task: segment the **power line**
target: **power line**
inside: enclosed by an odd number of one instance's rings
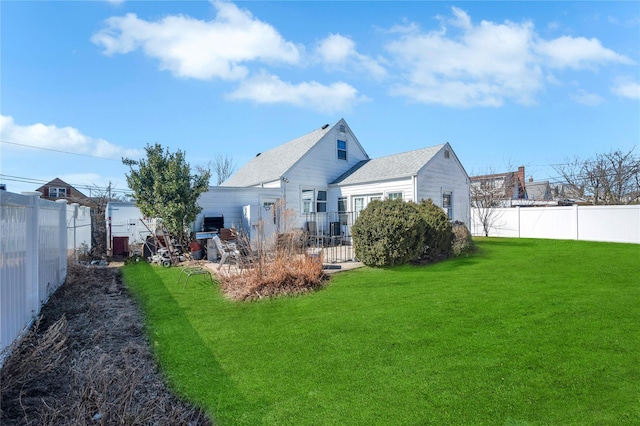
[[[54,152],[65,154],[80,156],[86,157],[106,160],[113,161],[120,161],[122,160],[112,158],[96,156],[92,155],[79,153],[71,152],[49,148],[42,147],[30,145],[4,140],[0,140],[0,143],[10,144],[13,145],[36,149]]]
[[[51,182],[49,181],[32,178],[15,176],[10,175],[0,174],[0,178],[4,181],[9,181],[32,184],[41,186],[45,184]],[[94,190],[101,190],[106,189],[96,185],[77,184],[66,182],[71,186],[77,189],[82,189],[91,191]],[[111,193],[120,193],[124,195],[133,195],[133,191],[129,189],[123,189],[111,188]]]

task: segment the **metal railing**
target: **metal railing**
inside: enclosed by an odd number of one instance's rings
[[[351,228],[355,220],[356,216],[355,212],[316,212],[304,214],[304,229],[307,246],[313,251],[322,253],[324,263],[335,263],[346,262],[355,260],[351,235]]]

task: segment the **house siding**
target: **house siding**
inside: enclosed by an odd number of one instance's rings
[[[301,197],[303,189],[329,190],[328,182],[333,181],[356,164],[368,158],[367,154],[362,148],[356,138],[350,131],[346,125],[346,133],[339,132],[341,122],[339,122],[293,167],[285,174],[290,183],[281,183],[286,193],[287,208],[297,213],[294,216],[299,218],[298,226],[302,227],[304,223],[304,216],[301,211]],[[338,139],[347,141],[347,160],[341,160],[337,158],[337,151],[336,144]],[[330,198],[327,206],[328,210],[337,211],[337,201]]]
[[[243,222],[243,206],[260,204],[264,201],[275,201],[281,198],[283,194],[282,189],[278,188],[242,187],[210,187],[208,191],[200,195],[198,199],[198,205],[202,207],[202,211],[196,218],[194,226],[195,230],[199,232],[202,227],[204,216],[218,215],[220,214],[224,215],[224,226],[227,228],[233,227],[240,228]]]
[[[419,173],[417,179],[417,201],[430,199],[437,205],[442,207],[443,203],[443,192],[452,192],[452,203],[453,215],[452,219],[463,222],[469,227],[470,225],[470,200],[469,195],[470,187],[469,178],[449,147],[450,157],[445,159],[444,153],[444,149],[435,156]]]
[[[393,192],[402,192],[402,200],[415,202],[430,198],[441,207],[443,203],[443,191],[449,191],[452,195],[452,219],[461,221],[470,226],[469,177],[448,143],[370,160],[363,148],[342,118],[330,128],[324,127],[262,154],[242,168],[236,181],[245,183],[237,187],[226,186],[212,187],[208,193],[201,196],[200,205],[205,208],[194,226],[199,229],[204,214],[224,214],[226,227],[242,224],[242,205],[258,204],[268,191],[276,191],[269,197],[282,198],[288,211],[289,225],[303,228],[309,216],[302,212],[302,191],[306,189],[317,191],[327,191],[326,211],[335,213],[338,209],[338,197],[347,197],[347,211],[355,211],[354,198],[358,196],[375,196],[386,197]],[[345,140],[347,149],[346,160],[338,157],[337,140]],[[339,131],[344,126],[344,132]]]
[[[332,187],[329,196],[329,209],[332,211],[337,211],[337,201],[338,197],[347,197],[348,209],[352,211],[354,209],[353,202],[353,198],[359,196],[381,195],[385,199],[390,192],[403,192],[403,201],[413,201],[414,192],[413,187],[413,177],[409,177],[391,180],[361,184],[336,187]]]

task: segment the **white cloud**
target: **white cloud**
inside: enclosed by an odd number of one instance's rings
[[[276,76],[262,72],[257,75],[242,82],[237,90],[229,95],[229,99],[240,100],[247,100],[262,104],[274,104],[278,103],[294,105],[328,113],[332,113],[340,111],[347,111],[356,104],[366,100],[366,98],[359,96],[357,90],[349,84],[342,82],[336,82],[329,85],[324,85],[314,81],[295,84],[284,82]]]
[[[338,34],[333,34],[320,41],[317,50],[323,61],[328,64],[339,64],[344,62],[356,53],[355,50],[355,44],[351,39]]]
[[[343,71],[362,72],[366,73],[379,80],[386,76],[386,70],[378,61],[357,52],[355,42],[350,38],[337,34],[332,34],[320,41],[316,47],[316,56],[320,58],[321,62],[330,70],[334,69]]]
[[[105,158],[119,159],[122,157],[137,158],[144,154],[143,150],[130,149],[115,145],[103,139],[92,138],[81,133],[78,129],[71,127],[58,127],[54,125],[47,125],[40,123],[25,126],[16,124],[11,116],[0,115],[0,128],[2,128],[2,140],[8,142],[10,147],[21,148],[20,145],[45,149],[88,155]]]
[[[618,79],[615,83],[611,90],[615,94],[619,96],[627,98],[636,100],[640,100],[640,83],[636,82],[626,79]]]
[[[533,95],[542,87],[542,71],[530,49],[534,35],[532,23],[516,24],[512,23],[498,24],[484,21],[474,26],[466,13],[454,7],[455,19],[449,23],[463,32],[459,37],[448,37],[445,30],[406,35],[390,43],[386,47],[398,64],[406,70],[406,82],[395,85],[391,93],[407,96],[419,102],[440,104],[457,107],[484,106],[501,106],[507,98],[523,104],[533,103]]]
[[[550,40],[541,39],[531,22],[516,23],[508,21],[497,23],[486,21],[474,24],[466,12],[453,6],[451,18],[440,18],[442,28],[432,31],[423,31],[414,25],[404,25],[412,30],[405,32],[385,46],[391,56],[390,63],[396,63],[401,80],[390,88],[392,94],[406,97],[418,102],[464,108],[476,106],[487,106],[498,107],[509,101],[525,105],[535,103],[536,95],[548,84],[560,85],[558,78],[550,73],[553,69],[596,69],[601,66],[612,64],[633,64],[632,60],[602,46],[599,40],[579,37],[561,37]],[[597,101],[592,97],[591,102]]]
[[[570,97],[576,102],[584,105],[591,106],[596,106],[602,104],[605,100],[600,96],[596,94],[589,93],[582,89],[580,89],[576,92],[571,94]]]
[[[594,38],[588,39],[581,37],[574,37],[564,36],[549,41],[539,40],[535,47],[536,51],[544,57],[548,66],[555,68],[587,69],[596,68],[607,63],[633,64],[632,60],[609,49],[603,47],[600,41]]]
[[[168,16],[156,22],[146,21],[130,13],[122,17],[112,17],[106,20],[106,28],[94,34],[91,39],[95,44],[102,46],[106,55],[125,54],[141,48],[147,56],[160,60],[161,68],[167,70],[180,77],[203,79],[219,78],[225,80],[237,80],[245,78],[249,72],[245,64],[252,61],[274,62],[296,64],[300,59],[300,49],[292,43],[287,41],[270,25],[254,18],[248,10],[242,10],[232,3],[213,1],[213,5],[217,10],[217,17],[211,21],[204,21],[181,15]]]

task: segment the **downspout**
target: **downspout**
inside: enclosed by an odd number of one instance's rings
[[[286,212],[288,208],[286,197],[286,185],[289,181],[289,179],[285,176],[281,176],[280,179],[282,184],[281,184],[283,196],[283,205],[284,203],[282,210],[284,212]],[[285,220],[285,224],[284,225],[286,229],[287,222],[286,218]],[[288,230],[284,229],[281,231],[285,232]]]
[[[467,180],[466,180],[468,187],[467,193],[468,195],[468,202],[467,207],[468,205],[468,209],[467,222],[468,220],[467,226],[470,231],[473,220],[472,215],[472,205],[471,188],[470,190],[471,182],[467,175]]]
[[[418,197],[417,180],[417,175],[413,175],[412,177],[413,191],[413,199],[415,203],[419,203]]]

